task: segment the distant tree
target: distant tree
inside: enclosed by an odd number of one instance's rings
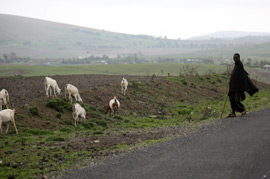
[[[252,62],[251,58],[247,58],[247,63],[246,64],[247,66],[251,66],[251,60]]]
[[[3,57],[5,61],[7,61],[9,56],[8,54],[3,54]]]

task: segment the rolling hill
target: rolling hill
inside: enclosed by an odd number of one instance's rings
[[[101,56],[105,55],[112,58],[134,54],[138,57],[143,58],[150,58],[155,59],[164,56],[172,55],[185,56],[184,54],[188,54],[192,56],[193,52],[197,52],[202,53],[211,51],[216,52],[221,51],[226,53],[228,49],[245,47],[251,55],[262,56],[262,57],[269,56],[270,53],[267,47],[270,42],[270,36],[247,36],[231,40],[216,39],[200,40],[191,40],[169,39],[162,37],[156,37],[145,35],[135,35],[111,32],[107,31],[71,25],[12,15],[0,14],[0,60],[4,61],[4,55],[13,53],[17,56],[34,59],[68,59],[77,59],[78,57],[93,56]]]
[[[262,32],[251,32],[233,31],[221,31],[217,32],[204,35],[198,36],[193,37],[188,40],[205,40],[216,39],[231,40],[240,38],[245,37],[253,36],[262,37],[270,36],[270,33]]]

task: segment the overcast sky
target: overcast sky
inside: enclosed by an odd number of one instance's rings
[[[0,13],[24,16],[82,26],[98,29],[103,29],[109,31],[133,34],[142,34],[156,36],[166,36],[169,38],[179,38],[184,39],[195,36],[214,32],[231,30],[240,31],[265,32],[270,32],[270,25],[269,21],[270,13],[270,0],[0,0]]]

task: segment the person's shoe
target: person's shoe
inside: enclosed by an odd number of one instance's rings
[[[227,118],[236,117],[236,114],[232,112],[233,113],[230,113],[227,117]]]
[[[241,114],[243,117],[247,112],[246,108]]]

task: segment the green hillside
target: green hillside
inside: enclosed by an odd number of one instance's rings
[[[191,40],[169,39],[165,37],[155,37],[147,35],[135,35],[111,32],[107,31],[59,23],[36,19],[10,15],[0,14],[0,63],[7,62],[9,59],[3,56],[12,53],[18,57],[47,60],[69,58],[76,59],[80,56],[100,56],[105,55],[111,58],[122,56],[125,57],[131,54],[135,54],[143,59],[148,58],[156,59],[160,57],[171,55],[183,57],[194,57],[207,54],[209,56],[231,55],[232,49],[243,49],[252,56],[269,57],[269,45],[263,43],[270,43],[270,36],[251,36],[230,40],[215,39],[205,40]]]

